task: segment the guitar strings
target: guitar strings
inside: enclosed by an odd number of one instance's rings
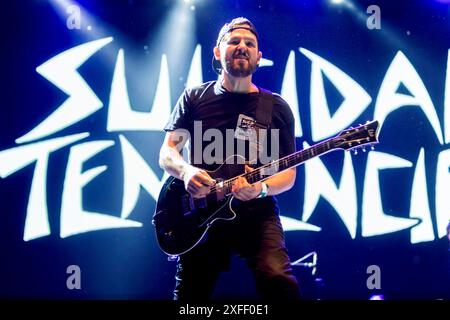
[[[225,193],[231,187],[235,180],[242,176],[244,176],[249,182],[254,183],[261,180],[260,172],[265,169],[274,167],[277,168],[277,173],[295,165],[298,165],[309,159],[306,156],[310,158],[331,150],[336,147],[336,141],[342,140],[351,146],[352,141],[358,143],[362,146],[367,143],[361,144],[362,138],[351,138],[352,135],[361,135],[361,133],[366,133],[370,124],[368,124],[346,131],[335,137],[321,142],[307,149],[301,150],[262,166],[253,171],[244,173],[228,180],[223,181],[223,186],[219,187],[215,185],[211,188],[207,195],[216,193],[218,189],[225,189]],[[283,161],[285,167],[280,171],[278,171],[280,163],[283,164]],[[256,182],[250,182],[254,179],[255,177]],[[369,137],[366,138],[369,142]],[[274,173],[270,174],[268,175],[274,175]],[[350,140],[346,140],[350,137]]]
[[[302,159],[306,156],[310,156],[309,157],[320,154],[329,150],[330,150],[330,143],[333,139],[329,139],[311,147],[307,149],[296,152],[290,155],[284,157],[262,166],[258,168],[253,171],[244,173],[240,175],[224,181],[223,184],[225,188],[229,189],[236,179],[243,176],[248,180],[246,181],[252,180],[256,177],[256,181],[252,183],[254,183],[260,180],[260,172],[265,169],[274,167],[279,168],[280,164],[284,164],[285,168],[284,167],[282,171],[286,169],[292,165],[299,164],[306,159]],[[210,190],[208,194],[212,194],[223,188],[224,187],[217,187],[215,184]],[[299,159],[301,162],[298,162]]]

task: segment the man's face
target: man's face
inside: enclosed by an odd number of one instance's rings
[[[227,73],[235,77],[246,77],[254,73],[261,58],[262,54],[258,50],[258,45],[256,37],[251,31],[244,29],[236,29],[226,35],[220,44],[218,49],[217,46],[214,51],[216,58],[220,58],[222,66]]]

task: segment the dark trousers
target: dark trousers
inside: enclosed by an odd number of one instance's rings
[[[267,202],[262,212],[262,205],[254,208],[247,208],[232,221],[218,221],[211,227],[206,240],[195,248],[179,257],[177,265],[176,282],[174,293],[174,300],[193,301],[204,301],[210,299],[214,290],[216,282],[221,272],[229,269],[232,254],[237,253],[247,260],[247,264],[252,271],[255,279],[257,290],[263,300],[272,301],[282,301],[299,299],[299,289],[297,281],[293,274],[287,250],[285,246],[285,240],[276,205],[269,203],[272,208],[267,208]]]

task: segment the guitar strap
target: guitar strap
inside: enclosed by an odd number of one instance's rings
[[[254,150],[256,155],[263,151],[262,149],[265,144],[265,139],[267,139],[267,135],[269,130],[272,119],[272,115],[273,105],[274,104],[272,92],[262,88],[259,88],[260,92],[260,96],[258,104],[256,111],[256,119],[255,127],[257,136],[256,143],[254,141],[250,141],[250,148]],[[256,164],[256,159],[250,159],[250,164]]]
[[[271,121],[272,119],[273,101],[273,97],[272,92],[262,88],[259,88],[261,95],[260,94],[259,104],[256,111],[256,120],[258,124],[265,126],[266,130],[270,128]]]

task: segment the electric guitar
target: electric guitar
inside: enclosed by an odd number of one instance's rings
[[[203,240],[208,230],[217,220],[232,220],[237,216],[233,208],[233,198],[231,188],[234,182],[239,176],[243,176],[251,184],[268,179],[270,177],[287,169],[297,166],[310,159],[338,149],[347,150],[361,148],[378,143],[378,121],[372,121],[354,128],[350,128],[331,138],[262,166],[250,172],[244,173],[244,164],[239,165],[235,155],[230,157],[214,171],[209,171],[210,176],[217,181],[204,198],[193,198],[185,189],[183,181],[172,177],[168,178],[160,192],[152,222],[154,226],[158,243],[163,252],[172,256],[181,255],[191,250]]]

